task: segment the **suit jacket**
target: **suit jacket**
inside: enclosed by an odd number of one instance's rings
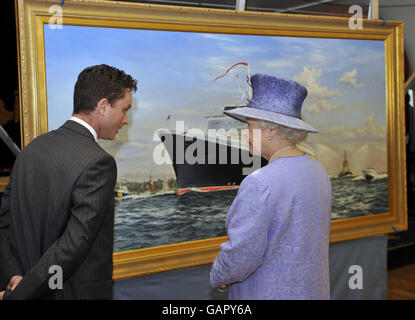
[[[14,291],[6,291],[3,299],[112,299],[114,207],[114,189],[117,172],[115,160],[98,145],[89,131],[80,124],[70,120],[58,129],[38,137],[25,148],[17,158],[10,177],[10,181],[2,197],[2,206],[0,210],[0,287],[5,286],[13,275],[19,274],[25,276]],[[58,283],[51,277],[59,275],[51,266],[61,266],[63,273],[63,289],[50,289],[49,282]]]

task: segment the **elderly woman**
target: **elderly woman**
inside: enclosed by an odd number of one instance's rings
[[[248,124],[250,149],[251,153],[260,154],[269,161],[266,166],[255,171],[244,179],[236,197],[228,212],[226,223],[229,240],[221,245],[220,251],[213,264],[210,275],[211,287],[222,288],[229,285],[229,299],[330,299],[328,254],[329,250],[329,233],[331,217],[331,185],[327,174],[320,164],[297,148],[295,145],[305,140],[309,132],[317,132],[313,127],[301,120],[301,108],[308,91],[298,83],[266,75],[256,74],[251,79],[253,94],[252,99],[246,107],[238,108],[224,113]],[[255,139],[255,132],[261,132],[260,139]]]

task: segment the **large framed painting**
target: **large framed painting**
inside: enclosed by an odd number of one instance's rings
[[[100,145],[117,160],[118,178],[114,194],[116,200],[114,248],[114,280],[122,278],[212,263],[226,237],[225,220],[227,212],[244,177],[255,169],[265,165],[264,159],[251,156],[245,147],[242,124],[223,115],[223,111],[245,105],[250,96],[249,78],[251,74],[264,73],[295,80],[303,84],[309,92],[303,107],[303,118],[319,130],[319,134],[312,134],[300,147],[323,165],[331,179],[333,195],[332,208],[331,243],[388,233],[407,229],[404,111],[403,23],[392,21],[364,20],[362,29],[349,28],[349,19],[328,17],[189,8],[103,1],[55,1],[17,0],[18,33],[20,61],[20,98],[24,146],[37,136],[59,127],[72,115],[73,88],[79,73],[88,65],[107,64],[122,69],[138,80],[138,89],[133,98],[133,106],[129,113],[129,124],[120,131],[114,141],[99,141]]]

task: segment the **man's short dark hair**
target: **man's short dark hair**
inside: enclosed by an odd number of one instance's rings
[[[96,108],[97,104],[101,99],[106,98],[111,103],[124,97],[126,89],[130,89],[134,93],[137,89],[137,81],[123,71],[113,67],[103,64],[99,65],[88,67],[79,74],[74,90],[74,108],[73,113],[77,114],[82,112],[87,114],[91,112]]]

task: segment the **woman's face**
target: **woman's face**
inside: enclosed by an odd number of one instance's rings
[[[258,124],[258,121],[254,119],[247,119],[247,125],[249,137],[249,150],[252,155],[262,155],[262,153],[266,135],[263,131],[266,129],[261,129]]]

